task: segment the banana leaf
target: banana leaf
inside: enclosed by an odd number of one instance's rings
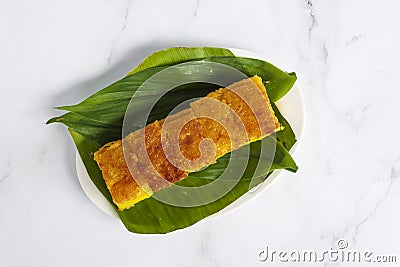
[[[141,85],[152,76],[169,67],[156,67],[147,69],[128,76],[120,80],[91,96],[80,103],[72,106],[66,106],[58,107],[58,109],[74,112],[97,121],[112,125],[121,126],[123,121],[123,116],[118,116],[126,110],[130,100]],[[201,73],[195,77],[206,79],[210,76],[223,75],[226,70],[220,70],[221,73],[217,73],[218,67],[210,66],[206,63],[211,62],[218,63],[235,68],[250,77],[256,75],[260,76],[265,83],[271,102],[277,101],[282,96],[288,92],[296,80],[295,74],[288,74],[268,63],[260,60],[247,58],[233,57],[213,57],[197,61],[193,61],[190,66],[196,69]],[[151,99],[155,97],[161,93],[159,88],[155,87],[150,91],[149,89],[147,97]],[[177,76],[183,76],[187,72],[187,68],[180,69],[175,70]],[[178,95],[186,92],[178,91]],[[202,90],[199,95],[205,95]],[[236,81],[234,78],[231,83]]]
[[[208,47],[173,47],[168,49],[162,50],[155,52],[148,57],[140,64],[134,69],[127,74],[127,76],[133,74],[142,70],[154,67],[163,66],[169,66],[184,62],[191,60],[210,57],[219,56],[234,56],[230,50],[224,48]]]
[[[252,179],[246,179],[246,177],[252,176],[258,163],[256,154],[250,160],[243,176],[233,189],[224,196],[216,201],[207,205],[196,207],[182,207],[174,206],[163,203],[152,197],[144,200],[136,204],[128,210],[120,211],[112,204],[117,213],[128,230],[132,232],[145,234],[166,233],[189,226],[223,209],[236,200],[251,189],[250,184],[253,187],[264,181],[265,177],[256,177]],[[101,146],[96,143],[71,129],[69,129],[90,177],[105,197],[112,203],[112,199],[102,178],[101,173],[96,163],[93,159],[93,153]],[[219,169],[214,168],[202,171],[189,176],[176,184],[189,187],[198,186],[202,186],[219,177],[224,168]],[[284,148],[280,149],[281,144],[277,141],[277,150],[272,167],[269,172],[265,173],[265,176],[269,175],[272,170],[284,168],[293,168],[293,172],[298,169],[293,160]],[[211,166],[219,166],[224,163],[226,157],[219,159],[217,163]],[[259,141],[251,144],[252,147],[259,146]],[[167,188],[155,193],[158,194],[164,190],[169,190]],[[189,193],[186,198],[192,197]]]
[[[128,230],[137,233],[165,233],[187,227],[215,213],[229,205],[258,184],[262,182],[276,169],[285,169],[295,172],[298,168],[288,151],[296,141],[294,134],[290,126],[274,104],[273,107],[278,119],[284,127],[278,134],[250,144],[250,157],[244,174],[234,188],[221,198],[209,204],[196,207],[178,207],[163,203],[154,198],[144,200],[127,210],[119,211],[113,203],[96,162],[93,159],[93,153],[105,143],[121,138],[122,132],[122,124],[125,111],[132,96],[137,88],[150,77],[170,65],[202,58],[202,61],[208,61],[222,63],[237,68],[249,76],[260,75],[266,83],[268,94],[272,94],[277,99],[285,94],[293,84],[296,78],[295,74],[288,74],[267,63],[252,59],[236,58],[231,56],[203,58],[204,55],[208,56],[213,53],[211,48],[207,48],[205,53],[200,53],[201,47],[191,51],[183,49],[173,50],[175,58],[171,60],[162,59],[163,51],[156,54],[159,59],[146,60],[128,76],[107,87],[78,104],[59,108],[70,111],[62,116],[51,119],[47,123],[58,122],[67,125],[90,177],[97,187],[113,206]],[[148,122],[165,117],[176,104],[196,96],[204,96],[209,92],[216,89],[216,85],[193,83],[175,89],[160,100],[150,114]],[[229,154],[217,160],[218,162],[201,171],[192,173],[178,184],[183,186],[192,187],[206,184],[218,178],[225,169],[230,158]],[[254,173],[260,160],[261,142],[276,142],[276,153],[271,161],[266,163],[272,166],[253,178]],[[154,92],[149,92],[149,96],[159,93],[155,88]],[[161,195],[167,188],[155,193]],[[221,53],[218,48],[214,54]],[[145,103],[146,99],[138,99]],[[193,197],[189,193],[186,197]],[[276,101],[271,98],[271,102]]]

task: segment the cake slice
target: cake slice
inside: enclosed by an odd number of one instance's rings
[[[280,125],[272,109],[264,86],[260,77],[254,77],[237,82],[225,88],[221,88],[190,104],[190,108],[169,116],[161,121],[156,121],[137,131],[131,133],[122,140],[111,142],[105,145],[94,154],[94,158],[102,172],[103,178],[114,202],[120,210],[128,209],[138,202],[151,196],[155,192],[187,177],[190,172],[197,171],[214,163],[220,157],[251,142],[264,138],[280,129]]]

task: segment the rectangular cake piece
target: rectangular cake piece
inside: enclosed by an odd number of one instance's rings
[[[102,172],[103,178],[109,190],[114,202],[120,210],[129,208],[141,200],[150,197],[152,193],[168,186],[187,177],[188,173],[199,170],[215,162],[220,157],[251,142],[258,140],[280,129],[280,125],[272,109],[264,86],[260,77],[255,76],[217,90],[198,100],[191,103],[189,108],[172,115],[160,121],[156,121],[137,131],[131,133],[123,139],[106,144],[95,153],[94,158]]]

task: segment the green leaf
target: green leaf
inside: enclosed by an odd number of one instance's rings
[[[75,130],[69,130],[73,138],[90,177],[102,193],[111,203],[128,230],[137,233],[165,233],[190,226],[204,218],[213,214],[224,208],[236,200],[250,189],[250,185],[253,187],[264,181],[269,172],[263,177],[258,177],[252,180],[247,178],[253,175],[257,164],[255,160],[250,160],[243,176],[233,189],[224,196],[216,201],[204,206],[194,207],[180,207],[168,205],[161,202],[154,198],[145,199],[128,210],[119,211],[112,202],[111,197],[108,191],[96,162],[93,159],[93,153],[100,147],[97,143],[74,131]],[[218,178],[219,174],[217,171],[212,174],[213,178],[201,176],[191,175],[185,179],[177,183],[182,186],[187,186],[191,187],[204,185],[208,183],[212,180]],[[274,163],[273,169],[286,168],[290,167],[293,172],[298,168],[288,153],[276,153]],[[260,141],[251,144],[251,152],[258,153]],[[280,146],[278,142],[277,151],[285,152],[284,148],[279,150]],[[154,194],[159,194],[168,189],[166,188]],[[208,190],[218,190],[218,188],[212,187]],[[194,197],[189,194],[185,197]]]
[[[233,57],[214,57],[212,58],[204,59],[204,61],[208,61],[220,63],[234,68],[244,73],[249,77],[256,75],[260,76],[266,86],[267,92],[271,102],[276,102],[281,98],[291,89],[297,78],[295,73],[293,72],[289,74],[281,70],[270,63],[260,60],[251,58]]]
[[[290,91],[294,84],[297,79],[296,73],[292,72],[292,73],[287,74],[287,76],[283,77],[278,80],[276,80],[269,82],[265,82],[265,85],[270,95],[270,99],[274,102],[278,101],[280,99]]]
[[[235,77],[231,77],[227,76],[228,70],[217,65],[209,65],[208,62],[213,62],[222,64],[237,69],[250,77],[256,75],[260,76],[266,84],[267,92],[270,98],[271,102],[275,102],[283,95],[289,91],[296,79],[296,76],[292,76],[280,70],[269,63],[256,59],[233,57],[213,57],[197,61],[193,61],[183,67],[174,69],[171,78],[171,82],[178,77],[190,75],[194,75],[193,72],[188,74],[188,69],[197,69],[196,78],[200,80],[207,80],[211,76],[224,77],[226,84],[236,82]],[[123,115],[132,97],[144,82],[154,75],[168,67],[154,67],[156,68],[147,69],[124,78],[103,89],[76,105],[59,107],[59,109],[70,111],[100,122],[112,125],[121,126],[123,121]],[[155,85],[153,89],[146,91],[146,97],[141,104],[144,105],[148,99],[152,104],[154,98],[161,94],[165,90],[164,84],[170,81],[160,81],[160,86]],[[178,94],[187,94],[190,90],[191,95],[200,95],[205,96],[204,92],[209,92],[210,86],[204,86],[206,90],[197,87],[189,86],[183,86],[174,91]],[[201,90],[197,93],[192,90]]]
[[[279,169],[285,169],[292,172],[296,172],[298,168],[295,162],[291,156],[288,151],[280,142],[276,142],[275,136],[272,135],[267,137],[264,139],[250,144],[250,154],[242,153],[243,157],[240,157],[240,151],[238,151],[239,156],[234,159],[240,161],[245,161],[249,158],[249,165],[256,165],[260,160],[261,144],[263,143],[274,142],[276,146],[275,149],[274,158],[264,158],[263,164],[267,167],[262,174],[263,178],[271,171]],[[218,178],[225,170],[228,163],[230,159],[230,153],[218,159],[216,163],[210,166],[203,170],[196,172],[190,173],[188,177],[195,177],[201,179],[210,179],[214,180]],[[247,180],[254,178],[251,176],[244,176],[241,180]],[[267,147],[268,150],[268,144]]]
[[[276,134],[276,139],[272,136],[250,144],[250,157],[244,174],[234,188],[227,194],[215,202],[198,207],[185,208],[168,205],[160,202],[154,198],[149,198],[138,203],[133,207],[124,211],[118,211],[112,201],[97,164],[93,158],[93,154],[99,147],[107,142],[122,138],[122,123],[129,101],[138,88],[149,78],[169,65],[195,59],[205,55],[196,50],[196,56],[188,50],[188,56],[179,56],[174,60],[157,60],[156,57],[162,58],[162,54],[156,54],[151,60],[145,61],[139,69],[131,75],[122,79],[100,91],[78,104],[59,108],[70,111],[62,116],[51,119],[47,123],[59,122],[67,125],[91,179],[116,210],[122,221],[128,230],[137,233],[165,233],[189,226],[215,213],[224,208],[244,194],[252,187],[262,182],[271,174],[272,170],[285,169],[296,172],[297,166],[288,151],[296,141],[295,136],[290,126],[274,104],[273,107],[280,123],[285,127],[282,131]],[[249,76],[259,75],[266,83],[266,87],[273,103],[288,91],[296,79],[295,75],[286,73],[266,62],[258,60],[228,56],[229,57],[211,57],[195,61],[192,65],[202,75],[207,75],[206,68],[202,68],[204,62],[216,62],[236,68]],[[214,85],[199,83],[189,83],[175,89],[162,97],[150,114],[149,121],[164,118],[178,103],[197,96],[204,96],[218,87]],[[193,173],[177,184],[189,187],[207,184],[219,177],[222,172],[226,167],[230,154],[221,158],[214,164],[199,172]],[[261,165],[258,164],[260,160],[261,142],[276,142],[276,152],[273,159],[261,159]],[[139,113],[151,97],[160,94],[160,89],[156,87],[148,90],[135,104]],[[159,194],[168,193],[168,188],[155,193]],[[192,75],[182,70],[178,75]],[[272,169],[266,168],[257,169],[257,166],[268,166]],[[192,198],[197,196],[190,194],[184,197]],[[255,175],[255,179],[249,179]]]
[[[288,122],[280,112],[276,105],[272,101],[271,105],[274,111],[275,115],[283,128],[283,130],[278,131],[276,134],[276,139],[288,150],[290,150],[296,142],[297,140],[295,135],[289,123]]]
[[[97,163],[94,161],[93,156],[94,152],[98,150],[101,146],[96,142],[85,137],[79,133],[71,129],[68,129],[73,139],[84,164],[89,175],[96,186],[107,199],[112,202],[112,198],[102,178],[101,170],[98,167]]]
[[[77,132],[89,138],[89,139],[96,140],[100,144],[104,144],[121,138],[121,127],[117,127],[90,119],[79,114],[70,112],[58,117],[48,120],[47,124],[57,122],[62,123]]]
[[[174,47],[155,52],[144,60],[141,64],[127,74],[127,76],[143,70],[155,67],[177,65],[175,64],[196,60],[210,58],[227,58],[228,62],[224,59],[216,60],[215,62],[226,64],[237,69],[250,76],[258,75],[264,79],[265,83],[269,83],[269,96],[272,101],[275,102],[281,98],[291,89],[297,78],[295,72],[288,73],[284,72],[278,68],[267,62],[261,60],[251,59],[252,64],[240,62],[231,62],[229,59],[233,57],[239,59],[229,50],[224,48],[208,47]],[[282,83],[284,83],[285,87],[282,87]],[[270,78],[271,82],[266,78]]]
[[[72,111],[83,116],[102,123],[117,126],[121,126],[123,121],[123,117],[130,101],[133,95],[136,91],[145,81],[164,68],[153,68],[122,79],[108,86],[76,105],[57,107],[61,110]],[[155,88],[154,94],[160,93]],[[149,92],[150,95],[153,92]]]
[[[148,57],[140,64],[126,75],[128,76],[145,69],[161,66],[168,66],[173,65],[191,60],[210,57],[219,56],[234,56],[230,50],[224,48],[208,47],[174,47],[155,52]]]

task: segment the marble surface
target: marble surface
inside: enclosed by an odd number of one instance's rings
[[[0,0],[0,70],[2,95],[0,109],[1,128],[0,179],[0,266],[149,266],[261,266],[269,263],[259,261],[258,254],[266,245],[278,250],[324,250],[336,246],[337,240],[344,238],[352,249],[367,249],[383,255],[396,255],[400,263],[400,216],[398,211],[400,202],[400,129],[398,125],[400,60],[399,1],[342,0],[332,1],[282,1],[140,0],[63,1],[45,0]],[[87,198],[80,187],[75,172],[75,148],[63,125],[44,125],[47,119],[60,113],[51,108],[55,106],[75,103],[121,77],[152,51],[179,45],[194,46],[207,45],[244,48],[266,56],[287,70],[298,72],[298,84],[304,95],[307,117],[303,139],[295,158],[300,168],[297,174],[284,173],[263,194],[228,214],[170,234],[147,236],[127,233],[120,222],[97,209]],[[340,266],[345,264],[337,262],[312,263],[312,266]],[[294,266],[310,266],[310,263],[298,263]],[[367,266],[382,266],[376,262]],[[278,261],[272,266],[282,266]]]

